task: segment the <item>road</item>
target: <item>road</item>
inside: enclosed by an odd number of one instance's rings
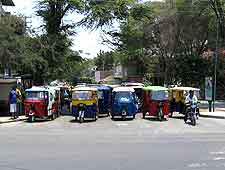
[[[102,118],[95,122],[87,122],[82,124],[72,121],[72,116],[64,116],[52,121],[39,121],[35,123],[18,122],[0,125],[0,170],[75,170],[135,170],[139,169],[144,170],[194,170],[225,170],[225,120],[219,119],[200,118],[196,127],[185,124],[179,116],[164,122],[160,122],[152,120],[143,120],[140,115],[133,121],[113,121],[108,118]]]

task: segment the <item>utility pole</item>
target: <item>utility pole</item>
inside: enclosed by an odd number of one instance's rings
[[[219,33],[219,29],[218,31],[219,27],[219,22],[217,17],[216,32],[216,50],[214,56],[214,83],[213,88],[214,86],[213,91],[213,112],[215,112],[215,108],[216,96],[216,91],[217,87],[216,89],[217,83],[217,67],[218,53],[218,49]]]

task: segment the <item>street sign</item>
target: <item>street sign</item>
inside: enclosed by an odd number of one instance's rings
[[[212,81],[212,77],[206,77],[205,80],[205,100],[212,101],[213,86]]]

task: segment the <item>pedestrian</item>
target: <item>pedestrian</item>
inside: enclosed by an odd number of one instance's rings
[[[18,118],[22,113],[22,104],[23,100],[22,99],[22,93],[19,87],[16,88],[17,103],[17,108],[16,117]]]
[[[13,87],[10,92],[9,95],[9,101],[10,109],[10,113],[13,119],[16,119],[17,105],[17,98],[16,91],[16,87]]]

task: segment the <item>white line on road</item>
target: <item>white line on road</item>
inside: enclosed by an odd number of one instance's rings
[[[224,155],[225,153],[225,152],[221,151],[217,152],[210,152],[211,155]]]
[[[193,164],[189,164],[188,167],[190,168],[194,168],[207,167],[207,164],[205,163],[191,163]]]
[[[225,157],[217,157],[213,158],[214,161],[223,160],[225,160]]]

